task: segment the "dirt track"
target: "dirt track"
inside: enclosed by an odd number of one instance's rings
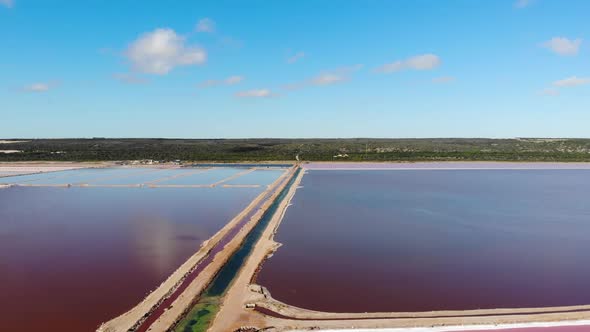
[[[286,197],[281,203],[277,212],[273,217],[256,246],[241,269],[239,274],[224,298],[221,308],[209,332],[223,332],[232,331],[244,325],[253,326],[261,326],[265,325],[264,321],[260,321],[260,317],[251,316],[252,311],[244,309],[248,298],[252,293],[250,286],[250,282],[260,263],[264,260],[268,253],[276,249],[277,243],[272,238],[299,184],[304,173],[300,172],[291,187]]]

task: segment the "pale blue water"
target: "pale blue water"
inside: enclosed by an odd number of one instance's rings
[[[81,173],[86,174],[97,170],[91,169],[84,169],[82,170],[73,170],[54,172],[41,173],[26,175],[22,175],[0,178],[0,183],[4,184],[25,183],[47,179],[50,179],[58,177],[63,178],[68,176],[72,176]]]
[[[203,172],[166,181],[161,182],[158,184],[165,185],[203,185],[212,184],[241,172],[245,172],[245,169],[231,168],[221,168],[217,169],[203,170]]]
[[[156,180],[158,185],[207,185],[212,184],[247,170],[243,168],[229,168],[206,169],[193,168],[161,169],[153,168],[116,168],[82,169],[17,176],[0,178],[0,184],[15,184],[48,185],[68,184],[113,185],[123,185],[148,184]],[[224,183],[228,184],[238,184],[267,185],[273,183],[285,170],[259,170]],[[178,175],[183,175],[177,178],[165,179]]]
[[[48,185],[55,184],[68,184],[85,183],[92,180],[109,177],[131,175],[142,170],[138,169],[108,168],[101,168],[99,169],[82,169],[62,171],[10,177],[0,179],[0,183],[21,184],[44,184]]]
[[[287,171],[285,170],[257,170],[253,172],[237,178],[233,180],[226,182],[226,184],[233,185],[246,185],[251,184],[270,185],[282,175]]]
[[[70,175],[63,177],[48,178],[46,179],[30,182],[32,184],[44,184],[48,185],[65,184],[83,184],[100,179],[113,179],[130,176],[140,172],[140,169],[126,169],[112,168],[110,169],[99,169],[86,171],[82,170],[71,171]]]
[[[188,169],[137,169],[129,176],[106,178],[91,179],[86,183],[93,185],[121,185],[144,184],[178,175],[185,175],[195,171]],[[156,183],[160,185],[160,182]]]

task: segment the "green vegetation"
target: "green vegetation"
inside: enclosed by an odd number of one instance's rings
[[[213,321],[219,309],[219,297],[205,297],[200,299],[198,303],[187,313],[187,319],[182,320],[174,330],[178,332],[205,332]]]
[[[347,160],[352,161],[457,161],[468,160],[477,161],[590,161],[590,139],[542,139],[538,138],[508,139],[457,139],[453,138],[437,139],[236,139],[110,139],[97,138],[93,139],[42,139],[5,145],[10,149],[23,151],[22,153],[0,154],[0,161],[34,161],[38,160],[59,161],[108,161],[150,159],[154,160],[213,161],[222,162],[295,160],[295,156],[299,155],[302,160],[313,161]]]

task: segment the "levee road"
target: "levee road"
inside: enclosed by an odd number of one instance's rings
[[[218,271],[238,248],[248,233],[256,224],[262,215],[295,172],[295,166],[285,173],[258,196],[239,214],[210,239],[206,241],[196,253],[171,275],[168,279],[152,292],[140,303],[129,311],[101,325],[97,331],[102,332],[157,331],[166,331],[180,319],[191,306]]]

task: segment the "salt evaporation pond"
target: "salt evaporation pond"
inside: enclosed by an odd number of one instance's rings
[[[245,171],[245,169],[235,168],[222,168],[208,169],[204,168],[199,171],[199,168],[194,168],[198,171],[196,173],[186,176],[163,181],[158,184],[165,185],[203,185],[212,184],[219,181],[238,175],[240,173]]]
[[[82,332],[95,330],[99,324],[121,314],[141,301],[149,291],[154,289],[198,249],[202,242],[210,237],[250,203],[266,187],[252,188],[96,188],[18,187],[0,189],[0,283],[2,291],[0,298],[0,330],[16,332],[42,331]],[[113,182],[100,180],[100,183],[132,183],[131,178],[139,181],[152,180],[153,173],[144,173],[146,169],[136,169],[134,173],[128,170],[87,170],[59,172],[15,180],[11,178],[2,178],[9,183],[28,180],[51,184],[58,183],[58,178],[87,182],[112,176]],[[161,175],[168,176],[175,174],[169,170],[163,170]],[[205,180],[216,180],[230,170]],[[130,176],[130,181],[124,181],[125,176]]]
[[[253,184],[270,185],[282,175],[287,171],[283,170],[276,170],[257,170],[253,172],[249,173],[227,182],[228,185],[246,185]]]
[[[274,298],[298,307],[329,312],[414,312],[421,311],[564,306],[590,304],[590,203],[590,170],[414,170],[364,171],[360,170],[320,171],[308,170],[274,239],[284,245],[263,265],[256,282],[268,288]]]

